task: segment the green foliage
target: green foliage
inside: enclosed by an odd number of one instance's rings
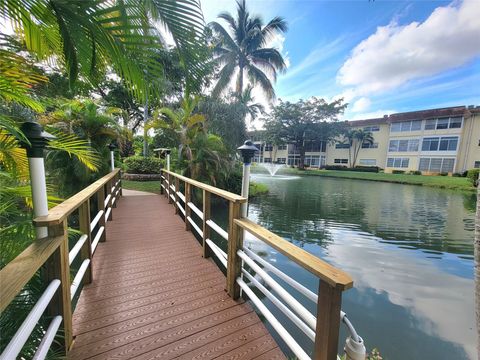
[[[159,174],[160,170],[164,163],[164,161],[158,158],[153,157],[133,156],[125,159],[124,160],[125,169],[127,173],[136,174]]]
[[[305,147],[305,143],[311,141],[317,141],[330,142],[343,131],[343,124],[337,121],[338,115],[343,113],[347,105],[343,103],[343,98],[329,103],[322,99],[313,97],[308,100],[299,100],[297,103],[285,102],[280,99],[267,118],[265,125],[267,138],[274,144],[294,143],[300,154],[299,168],[304,169]]]
[[[392,170],[392,174],[405,174],[405,170]]]
[[[467,171],[467,177],[470,181],[473,186],[478,186],[479,179],[480,169],[472,169]]]
[[[351,171],[362,172],[369,172],[378,173],[380,169],[379,167],[375,166],[357,166],[353,168],[349,168],[345,166],[339,165],[328,165],[324,167],[327,170]]]
[[[265,184],[260,183],[250,182],[249,187],[249,197],[251,198],[267,194],[269,191],[268,186]]]
[[[422,175],[421,171],[415,170],[411,171],[408,173],[411,175]]]
[[[275,98],[273,86],[269,76],[275,81],[278,72],[286,71],[286,64],[281,54],[277,49],[264,47],[270,37],[287,32],[287,22],[279,16],[274,18],[264,25],[262,18],[256,15],[251,15],[246,8],[245,0],[237,1],[237,18],[226,12],[220,13],[218,17],[228,23],[229,31],[216,21],[212,22],[208,25],[213,31],[214,37],[213,42],[215,59],[221,69],[218,75],[219,78],[213,92],[213,96],[218,96],[226,89],[237,72],[236,94],[242,94],[244,89],[243,84],[245,74],[253,85],[260,85],[269,98]]]

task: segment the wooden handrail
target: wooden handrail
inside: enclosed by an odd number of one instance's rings
[[[119,173],[120,169],[115,169],[115,170],[104,176],[76,194],[50,210],[48,215],[35,218],[33,221],[36,226],[45,226],[58,225],[69,215],[88,199],[94,195],[99,189],[107,183]]]
[[[162,172],[166,173],[178,179],[194,186],[200,189],[202,189],[219,196],[229,201],[243,203],[247,201],[247,199],[241,196],[225,190],[220,189],[210,185],[205,184],[201,182],[194,180],[171,171],[162,169]]]
[[[243,218],[235,220],[235,224],[271,246],[284,255],[324,281],[334,288],[341,290],[347,290],[353,286],[353,280],[347,273],[331,265],[302,249],[292,244],[286,240],[255,223],[247,219]]]
[[[5,267],[0,270],[0,275],[2,291],[0,293],[0,312],[2,312],[31,279],[37,271],[47,260],[59,246],[63,239],[63,235],[54,237],[48,237],[35,241],[13,260],[8,263]]]

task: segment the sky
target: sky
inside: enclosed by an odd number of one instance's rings
[[[349,105],[343,118],[351,120],[379,117],[391,113],[460,105],[480,105],[480,0],[448,1],[370,1],[366,0],[344,1],[302,0],[247,0],[247,6],[251,13],[262,15],[265,22],[278,15],[285,18],[289,26],[288,32],[272,39],[270,44],[282,52],[288,65],[287,71],[279,76],[275,85],[276,96],[282,100],[295,101],[313,96],[324,98],[329,101],[342,97]],[[206,22],[214,21],[220,11],[235,12],[236,5],[234,0],[200,0]],[[267,102],[261,91],[255,90],[256,101]]]

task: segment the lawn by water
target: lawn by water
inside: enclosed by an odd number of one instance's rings
[[[342,178],[355,179],[396,183],[418,185],[447,189],[474,192],[476,189],[467,178],[460,177],[440,176],[431,176],[415,175],[399,174],[377,173],[347,171],[327,170],[318,170],[312,169],[301,171],[302,170],[288,168],[280,171],[283,173],[287,173],[291,174],[304,175],[320,176]]]

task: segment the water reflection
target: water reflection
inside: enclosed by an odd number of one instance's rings
[[[415,186],[337,179],[306,177],[290,181],[284,181],[263,177],[258,180],[269,184],[270,192],[268,196],[256,199],[250,204],[249,217],[287,239],[350,273],[355,281],[355,289],[345,293],[343,306],[369,345],[378,346],[387,359],[473,359],[475,351],[473,297],[473,247],[474,199],[468,195]],[[315,290],[316,282],[302,271],[289,265],[270,249],[257,248],[276,261],[281,268]]]

